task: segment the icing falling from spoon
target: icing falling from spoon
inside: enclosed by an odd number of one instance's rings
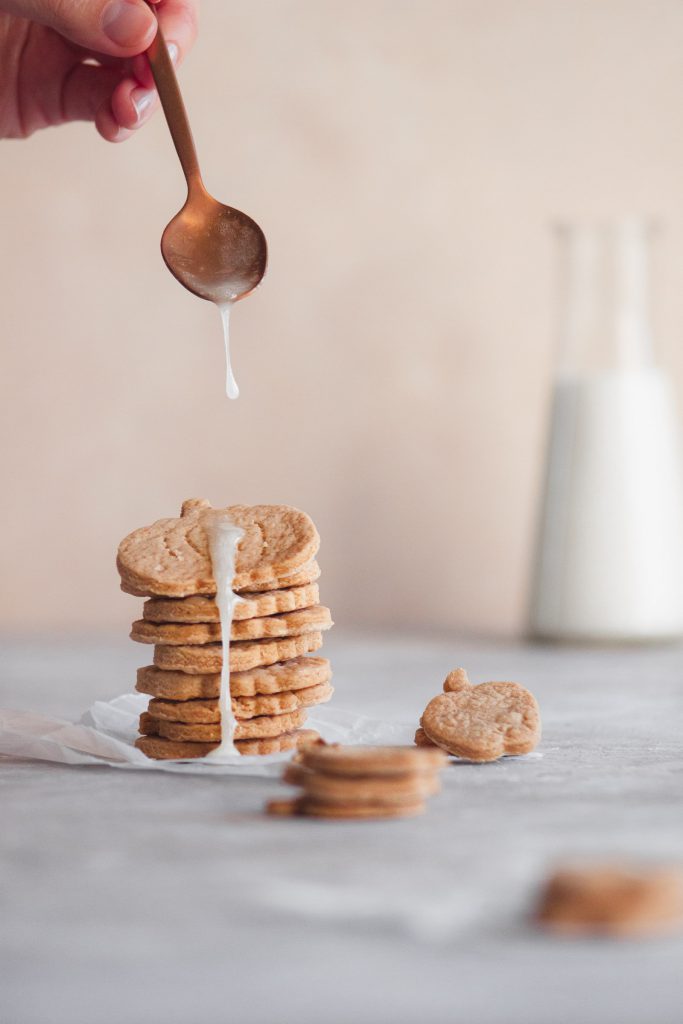
[[[236,399],[239,395],[239,388],[232,370],[230,348],[230,315],[232,302],[225,302],[218,305],[222,320],[223,327],[226,365],[226,394],[229,399]]]

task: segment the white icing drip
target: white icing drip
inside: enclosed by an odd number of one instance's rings
[[[225,302],[218,305],[222,320],[223,326],[225,351],[226,365],[226,394],[229,399],[236,399],[239,395],[239,388],[233,373],[231,362],[230,347],[230,313],[233,302]]]
[[[220,758],[237,753],[233,740],[235,728],[235,721],[231,706],[230,679],[230,636],[235,605],[242,599],[232,591],[238,543],[244,535],[244,531],[233,524],[226,515],[217,515],[208,518],[205,527],[208,539],[214,578],[216,585],[216,601],[219,611],[222,641],[222,662],[219,705],[221,720],[221,741],[218,747],[208,754],[207,758]]]

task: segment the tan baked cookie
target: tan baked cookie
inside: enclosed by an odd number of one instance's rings
[[[191,674],[180,671],[164,670],[151,665],[137,669],[136,691],[156,697],[180,701],[217,698],[220,694],[221,673]],[[231,673],[231,691],[233,687],[233,673]]]
[[[233,612],[233,622],[273,615],[315,606],[319,604],[319,589],[316,582],[304,585],[258,593],[243,593],[240,600],[235,606]],[[146,601],[143,608],[143,617],[146,621],[161,623],[206,623],[219,622],[219,611],[214,597],[195,595],[184,598],[152,598]]]
[[[269,800],[266,805],[265,812],[269,815],[287,817],[299,815],[299,798],[281,798]]]
[[[401,804],[390,804],[330,803],[304,796],[297,799],[298,813],[311,817],[334,819],[390,819],[416,816],[423,813],[425,809],[424,801],[415,800]]]
[[[664,932],[683,926],[683,872],[678,868],[646,867],[634,868],[616,864],[599,864],[594,866],[558,870],[548,881],[536,912],[536,920],[549,930],[568,935],[594,934],[620,936],[637,936]]]
[[[324,658],[304,656],[267,666],[231,673],[230,680],[231,693],[233,697],[248,697],[288,692],[328,683],[332,677],[330,662]],[[217,698],[220,694],[220,673],[194,674],[146,666],[137,670],[136,690],[156,697],[179,701]]]
[[[264,755],[284,752],[296,748],[300,749],[319,740],[319,734],[313,729],[300,728],[300,729],[274,737],[265,737],[242,740],[235,743],[239,753],[246,756]]]
[[[267,581],[262,581],[249,587],[236,590],[237,593],[257,594],[263,592],[271,592],[306,585],[317,581],[321,575],[321,571],[317,561],[313,560],[293,573],[281,578]]]
[[[322,636],[318,631],[297,637],[230,643],[230,665],[233,673],[292,659],[317,650],[322,646]],[[186,645],[180,646],[158,645],[154,647],[154,664],[157,668],[202,674],[220,672],[222,664],[222,643],[203,645]]]
[[[429,738],[424,731],[424,729],[420,727],[416,731],[414,739],[416,746],[421,747],[432,747],[436,746]]]
[[[157,760],[183,760],[200,758],[204,757],[218,746],[217,742],[209,743],[194,742],[192,743],[174,742],[155,735],[144,734],[135,739],[135,747],[141,750],[147,757]]]
[[[232,713],[236,719],[247,719],[267,715],[278,715],[321,704],[328,701],[334,692],[332,687],[328,682],[311,687],[275,694],[232,698]],[[220,723],[221,718],[218,699],[198,699],[183,701],[171,701],[154,698],[149,703],[149,712],[156,717],[171,721],[201,724]]]
[[[442,767],[447,761],[445,753],[437,748],[424,748],[418,749],[408,746],[389,746],[383,747],[328,744],[321,743],[312,746],[301,752],[300,761],[305,767],[330,774],[344,776],[385,776],[404,775],[414,773],[432,773]]]
[[[143,712],[140,717],[139,730],[143,735],[159,735],[167,739],[188,742],[221,742],[221,724],[202,724],[177,722],[155,717],[150,712]],[[294,712],[270,716],[262,716],[237,722],[233,737],[234,741],[256,738],[274,737],[301,727],[306,719],[306,711],[301,709]]]
[[[296,611],[233,622],[230,635],[231,642],[260,639],[298,636],[317,631],[326,631],[333,625],[329,609],[322,605]],[[157,623],[142,619],[134,621],[129,638],[139,642],[163,645],[202,645],[222,641],[220,622],[194,623]]]
[[[538,705],[532,694],[518,684],[509,682],[490,682],[474,686],[470,685],[439,695],[429,702],[421,719],[421,725],[426,735],[433,743],[456,756],[477,762],[493,761],[505,755],[525,754],[534,749],[540,739],[541,725]]]
[[[430,773],[377,777],[354,777],[328,774],[309,770],[300,765],[290,765],[285,771],[282,781],[302,787],[305,796],[330,804],[361,805],[402,805],[419,801],[440,791],[440,784],[435,774]]]
[[[215,743],[206,743],[173,741],[157,736],[139,736],[134,745],[152,759],[165,760],[184,760],[204,757],[219,745]],[[241,756],[260,756],[285,752],[304,746],[318,739],[318,733],[309,729],[301,729],[296,731],[269,738],[262,738],[238,741],[234,745]]]
[[[290,577],[304,568],[314,559],[319,546],[319,538],[313,523],[305,513],[285,505],[232,506],[214,511],[204,499],[191,499],[184,503],[180,518],[159,520],[128,535],[119,546],[117,564],[122,583],[126,588],[140,594],[179,597],[195,594],[215,594],[216,590],[205,527],[218,515],[227,515],[233,524],[245,530],[236,554],[236,571],[233,583],[234,590],[259,590],[266,583]]]
[[[358,805],[328,804],[303,797],[274,799],[267,802],[265,810],[267,814],[280,817],[307,816],[336,819],[371,819],[411,817],[423,813],[425,809],[425,804],[416,801],[400,806],[382,805]]]

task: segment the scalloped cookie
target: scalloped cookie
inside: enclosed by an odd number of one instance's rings
[[[117,565],[122,584],[127,590],[139,595],[181,597],[197,594],[215,594],[216,590],[205,525],[217,514],[227,514],[232,522],[245,532],[237,548],[234,590],[260,590],[266,584],[291,577],[313,562],[319,546],[319,537],[313,522],[304,512],[285,505],[232,506],[215,511],[205,499],[190,499],[183,504],[180,518],[161,519],[128,535],[118,547]]]
[[[335,690],[329,683],[322,683],[316,686],[273,694],[232,698],[232,713],[236,719],[247,719],[267,715],[278,715],[322,704],[330,700]],[[218,699],[199,699],[175,701],[154,698],[149,702],[148,711],[155,717],[180,722],[204,724],[219,723],[221,719]]]
[[[217,748],[218,742],[208,743],[173,741],[157,736],[145,736],[139,736],[134,745],[148,757],[159,760],[185,760],[201,758]],[[282,753],[299,748],[319,739],[319,734],[311,729],[300,729],[276,737],[260,738],[236,741],[234,746],[241,756],[259,756]]]
[[[243,593],[233,612],[233,622],[294,611],[319,605],[319,587],[315,582],[303,585],[257,593]],[[199,595],[183,598],[151,598],[146,601],[143,608],[143,618],[149,622],[164,623],[210,623],[219,622],[219,611],[214,597]]]
[[[333,625],[329,608],[317,606],[310,608],[240,621],[231,623],[230,642],[250,640],[299,636],[307,633],[326,631]],[[204,645],[222,641],[220,622],[190,623],[159,623],[141,619],[132,624],[130,638],[138,642],[162,645]]]
[[[317,650],[322,646],[322,636],[318,631],[297,637],[285,638],[277,640],[266,639],[257,641],[235,642],[230,644],[230,665],[235,672],[286,661]],[[157,668],[177,670],[187,673],[197,673],[202,674],[220,672],[222,666],[223,644],[218,643],[199,646],[154,646],[154,664]]]
[[[331,665],[326,658],[301,656],[290,660],[243,671],[231,672],[230,679],[231,694],[233,698],[272,694],[301,689],[328,682],[332,677]],[[137,670],[136,690],[156,697],[179,701],[216,698],[220,695],[220,673],[194,674],[177,671],[160,669],[154,666],[146,666]]]

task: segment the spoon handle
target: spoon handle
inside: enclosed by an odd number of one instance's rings
[[[189,189],[202,184],[196,150],[186,110],[170,55],[160,27],[147,53],[148,59],[167,122]]]

